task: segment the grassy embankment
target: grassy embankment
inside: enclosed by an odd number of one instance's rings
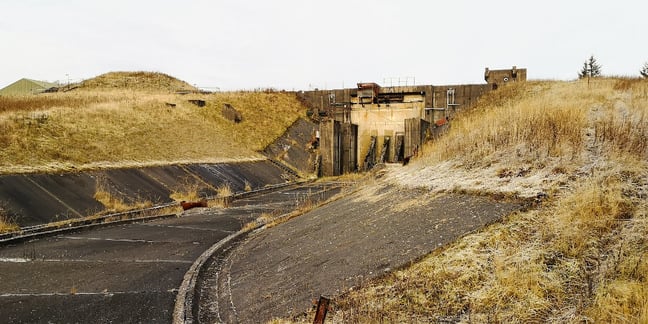
[[[534,197],[538,194],[547,197],[538,207],[508,215],[500,222],[463,238],[429,255],[410,267],[391,273],[337,299],[334,311],[326,321],[359,323],[452,321],[473,322],[607,322],[648,323],[648,202],[648,81],[624,79],[595,79],[589,88],[586,82],[531,82],[503,88],[484,97],[476,107],[457,116],[447,136],[426,146],[423,155],[406,167],[395,171],[385,178],[402,186],[428,188],[433,191]]]
[[[195,162],[211,162],[255,159],[260,157],[257,152],[283,133],[287,127],[299,117],[305,115],[305,110],[291,93],[227,92],[208,94],[175,94],[175,90],[192,88],[187,84],[160,73],[110,73],[85,82],[78,88],[69,92],[20,97],[0,97],[0,173],[15,173],[49,171],[57,171]],[[220,114],[223,103],[229,103],[244,115],[241,123],[230,122]],[[207,102],[206,107],[200,108],[188,102],[189,99],[201,99]],[[176,107],[170,107],[166,103],[174,103]]]
[[[89,170],[103,168],[133,167],[198,162],[221,162],[250,160],[262,158],[258,152],[278,137],[298,118],[305,115],[305,109],[292,93],[268,92],[222,92],[209,94],[191,93],[183,95],[177,94],[177,90],[196,90],[189,84],[161,73],[136,72],[113,72],[83,82],[78,88],[68,92],[12,97],[0,97],[0,174]],[[106,210],[117,211],[131,209],[138,206],[126,205],[101,188],[97,188],[97,200],[105,204]],[[226,102],[242,113],[243,122],[235,123],[224,118],[220,110]],[[189,102],[190,99],[206,100],[206,107],[199,107]],[[191,190],[187,189],[173,195],[182,198],[191,197]],[[144,206],[147,202],[137,203]]]

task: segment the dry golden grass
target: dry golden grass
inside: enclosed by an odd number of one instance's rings
[[[209,207],[215,207],[228,208],[233,200],[234,193],[229,184],[225,183],[216,188],[216,199],[209,203]]]
[[[98,201],[104,205],[105,209],[101,214],[121,212],[125,211],[136,210],[152,207],[153,203],[149,201],[139,201],[128,203],[122,199],[114,195],[107,191],[100,190],[95,193],[94,198]]]
[[[17,231],[21,228],[16,224],[16,223],[10,220],[8,216],[4,213],[2,209],[0,209],[0,233],[7,233]]]
[[[102,214],[115,213],[133,210],[137,210],[152,207],[153,203],[149,201],[141,200],[135,200],[131,202],[126,202],[121,198],[110,192],[110,188],[106,184],[104,179],[97,179],[94,197],[97,201],[104,205],[105,209],[101,213],[93,216],[99,216]]]
[[[190,182],[192,181],[186,181],[179,189],[175,190],[170,194],[170,198],[177,202],[184,201],[198,201],[204,198],[200,195],[199,191],[202,186],[196,181]]]
[[[219,186],[216,191],[217,195],[217,197],[227,197],[232,196],[233,192],[229,184],[223,184]]]
[[[111,89],[120,89],[141,90],[157,92],[164,91],[168,92],[185,91],[196,91],[197,89],[189,84],[163,73],[155,72],[138,71],[134,72],[110,72],[85,81],[80,84],[80,87],[86,89],[98,89],[102,90]]]
[[[36,96],[0,98],[0,107],[10,107],[0,110],[0,173],[12,173],[73,170],[195,162],[215,162],[256,159],[260,158],[259,151],[276,138],[299,117],[305,115],[305,109],[292,93],[269,93],[239,92],[178,95],[164,89],[156,91],[146,85],[143,89],[99,88],[95,86],[84,87],[65,93],[43,94]],[[228,102],[243,114],[243,122],[233,123],[221,116],[221,106]],[[208,103],[204,108],[188,103],[189,99],[201,99]],[[171,102],[176,107],[171,107],[166,104]]]
[[[109,97],[100,94],[92,95],[77,95],[77,93],[71,93],[64,96],[56,95],[47,95],[9,96],[0,96],[0,113],[11,112],[30,112],[44,110],[54,107],[60,107],[81,108],[100,103],[111,101]],[[24,121],[29,123],[29,120]]]
[[[549,192],[549,199],[536,209],[515,213],[477,233],[471,234],[429,255],[416,264],[373,281],[337,299],[334,312],[326,318],[331,323],[425,322],[446,321],[456,322],[577,323],[583,322],[648,323],[648,221],[648,152],[646,148],[648,93],[648,81],[622,79],[597,79],[588,87],[586,82],[531,82],[504,89],[484,97],[478,106],[457,116],[448,135],[425,147],[422,157],[386,176],[387,180],[440,191],[455,190],[470,193],[488,191]]]
[[[509,158],[513,162],[538,163],[554,157],[561,157],[569,160],[582,150],[583,141],[582,130],[587,124],[587,110],[581,109],[594,103],[589,96],[574,96],[574,91],[579,85],[538,82],[518,83],[502,90],[512,95],[508,101],[495,92],[488,97],[482,99],[482,104],[457,116],[453,123],[448,136],[427,146],[424,151],[429,151],[422,160],[429,164],[459,158],[463,164],[470,167],[480,167]]]

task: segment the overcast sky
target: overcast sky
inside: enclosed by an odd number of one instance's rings
[[[604,74],[636,76],[648,57],[648,2],[639,0],[535,1],[531,2],[507,0],[474,1],[462,0],[435,1],[427,0],[333,0],[321,1],[299,0],[184,0],[0,0],[0,88],[24,77],[47,81],[81,80],[112,71],[151,71],[162,72],[202,87],[218,87],[223,90],[269,87],[292,90],[350,87],[359,82],[389,83],[394,78],[424,84],[483,83],[484,68],[527,67],[529,79],[574,79],[585,60],[593,53],[601,65]]]

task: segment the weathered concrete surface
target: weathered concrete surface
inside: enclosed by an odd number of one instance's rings
[[[351,196],[338,200],[276,227],[251,235],[227,255],[217,256],[203,274],[199,293],[201,302],[197,314],[202,323],[223,322],[259,323],[278,317],[296,316],[307,310],[320,295],[335,296],[365,280],[403,266],[437,248],[485,225],[521,207],[521,203],[493,200],[487,197],[460,195],[431,196],[427,191],[407,190],[391,187],[380,187],[375,190],[363,190]]]
[[[276,140],[270,145],[264,149],[264,154],[274,159],[279,160],[306,174],[314,173],[315,159],[316,154],[308,148],[308,143],[310,142],[315,131],[319,128],[317,124],[302,118],[300,118],[293,123],[286,131],[283,135]]]
[[[60,199],[49,193],[48,189],[44,189],[35,183],[34,176],[30,177],[23,175],[0,176],[0,206],[3,210],[3,214],[8,215],[10,219],[15,221],[20,225],[31,225],[45,223],[60,219],[79,217],[78,206],[72,207],[63,203]],[[88,205],[92,205],[88,200],[80,199]]]
[[[261,160],[256,162],[213,164],[199,164],[131,169],[119,169],[72,173],[7,175],[0,176],[0,209],[21,227],[38,225],[56,221],[92,215],[104,211],[105,207],[93,197],[98,190],[105,191],[127,203],[146,201],[156,204],[172,202],[170,194],[174,191],[195,187],[204,196],[214,195],[219,186],[228,185],[233,192],[242,192],[248,183],[251,189],[258,189],[268,185],[283,183],[297,179],[295,175],[268,160]]]
[[[340,191],[340,186],[322,184],[299,185],[234,201],[231,208],[200,209],[188,211],[182,217],[104,227],[40,238],[0,246],[0,322],[7,323],[170,323],[177,291],[186,271],[201,253],[231,233],[239,230],[242,225],[258,217],[261,213],[286,212],[309,199],[324,199]],[[321,188],[329,188],[323,193]]]
[[[134,203],[142,201],[149,201],[156,204],[170,201],[170,196],[171,192],[167,187],[160,184],[156,179],[151,177],[140,169],[113,169],[94,173],[95,178],[99,179],[100,185],[106,186],[105,190],[116,196],[121,198],[127,203]]]

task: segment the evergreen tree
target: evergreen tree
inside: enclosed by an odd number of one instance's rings
[[[647,78],[648,78],[648,62],[646,62],[643,66],[642,70],[640,70],[640,73],[642,77]]]
[[[587,62],[584,62],[583,66],[581,70],[578,75],[579,79],[581,79],[586,78],[589,74],[589,68]]]
[[[597,62],[593,55],[591,55],[589,59],[585,61],[583,67],[579,73],[579,78],[592,77],[597,77],[601,76],[601,65],[597,63]]]

